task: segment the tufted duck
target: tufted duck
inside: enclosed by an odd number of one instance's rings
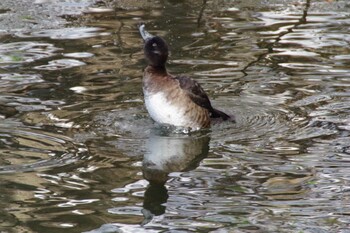
[[[198,83],[194,80],[186,76],[173,76],[167,72],[165,65],[168,57],[168,45],[161,37],[152,35],[145,30],[145,24],[140,24],[139,29],[140,33],[144,41],[144,53],[149,65],[145,68],[143,78],[143,90],[146,107],[152,119],[157,122],[163,124],[168,124],[181,127],[188,127],[194,130],[202,128],[206,128],[210,126],[211,118],[220,118],[225,121],[232,118],[223,112],[213,108],[207,95]]]

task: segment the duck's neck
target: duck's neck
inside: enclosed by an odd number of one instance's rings
[[[167,75],[167,71],[165,65],[157,65],[159,66],[148,65],[148,67],[146,68],[148,72],[154,73],[162,75]]]
[[[165,67],[155,67],[151,65],[148,65],[145,70],[144,72],[143,79],[143,90],[145,95],[150,95],[148,94],[156,93],[163,90],[165,85],[168,81],[169,75],[167,72]]]

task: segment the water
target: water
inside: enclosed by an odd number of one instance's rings
[[[282,1],[121,1],[105,2],[81,1],[33,2],[4,0],[0,5],[0,175],[0,232],[11,232],[250,232],[350,232],[349,180],[350,154],[349,130],[350,70],[350,4],[346,1]],[[168,67],[172,74],[188,74],[200,82],[211,98],[214,106],[236,116],[236,123],[214,124],[211,129],[189,134],[175,133],[170,129],[154,125],[144,108],[141,84],[142,70],[145,66],[142,51],[142,41],[135,26],[141,21],[145,22],[151,33],[161,35],[170,43],[171,55]]]

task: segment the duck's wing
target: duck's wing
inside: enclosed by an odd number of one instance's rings
[[[228,115],[220,111],[213,108],[209,99],[207,95],[198,82],[186,76],[178,76],[173,79],[175,79],[179,82],[180,88],[183,89],[193,102],[198,105],[208,110],[209,110],[211,117],[216,118],[220,117],[226,120],[230,118]]]
[[[209,110],[213,109],[212,108],[211,103],[207,95],[198,82],[186,76],[178,76],[174,78],[179,82],[179,84],[181,89],[185,91],[187,95],[191,98],[192,101],[198,105]]]

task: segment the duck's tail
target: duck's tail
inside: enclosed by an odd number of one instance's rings
[[[210,112],[211,114],[211,118],[222,118],[222,120],[227,121],[225,120],[233,119],[234,121],[233,117],[232,117],[221,111],[213,108]]]

